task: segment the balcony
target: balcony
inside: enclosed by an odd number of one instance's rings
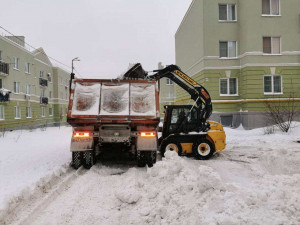
[[[8,75],[9,73],[9,65],[10,64],[6,63],[0,61],[0,74]]]
[[[47,80],[43,78],[39,78],[39,84],[44,87],[47,87],[48,85],[48,81]]]
[[[1,90],[0,88],[0,102],[8,102],[9,100],[10,91],[7,90],[2,88]]]
[[[42,104],[47,105],[48,103],[48,97],[41,97],[40,100],[40,104]]]

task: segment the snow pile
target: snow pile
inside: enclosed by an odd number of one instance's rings
[[[72,114],[75,115],[98,115],[99,111],[100,93],[100,84],[98,83],[92,83],[84,84],[76,83],[75,89],[74,98],[72,109]]]
[[[249,184],[248,188],[240,186],[236,184],[225,183],[216,171],[210,167],[202,165],[199,160],[197,166],[182,157],[178,157],[175,152],[166,152],[164,160],[159,162],[152,168],[147,168],[147,174],[143,177],[137,176],[137,169],[131,169],[124,174],[127,178],[121,187],[127,187],[116,191],[115,196],[121,203],[121,211],[126,210],[137,211],[139,215],[128,218],[128,223],[137,224],[137,217],[140,224],[254,224],[295,224],[300,222],[300,175],[284,176],[265,176],[253,185]]]
[[[155,85],[153,84],[136,84],[132,83],[130,87],[131,105],[130,115],[136,116],[140,115],[149,116],[155,116],[156,114],[155,90]]]
[[[0,137],[0,147],[1,151],[0,166],[0,178],[1,182],[0,189],[0,211],[14,202],[19,200],[30,193],[36,186],[36,182],[40,180],[43,176],[45,181],[51,177],[53,172],[59,174],[61,170],[65,169],[60,167],[71,161],[70,142],[72,131],[72,127],[50,127],[43,131],[37,129],[29,131],[20,130],[11,132],[5,132],[4,137]]]
[[[102,83],[102,90],[100,115],[129,115],[129,83],[123,84]]]
[[[130,169],[126,174],[127,178],[124,184],[127,189],[116,192],[116,197],[123,203],[122,207],[127,208],[126,204],[130,204],[138,211],[142,224],[148,223],[153,224],[199,224],[206,216],[201,217],[200,208],[205,205],[208,199],[213,198],[215,194],[223,193],[225,190],[225,185],[217,174],[210,168],[206,166],[200,166],[196,168],[191,167],[187,160],[181,158],[174,152],[166,152],[164,160],[159,162],[152,168],[148,168],[145,177],[136,177],[136,169]],[[131,218],[134,220],[129,222],[133,222],[137,218]]]

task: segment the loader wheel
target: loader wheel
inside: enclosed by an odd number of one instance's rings
[[[83,152],[83,164],[86,169],[90,169],[95,163],[95,152],[93,151],[87,151]]]
[[[74,169],[77,169],[81,166],[82,162],[81,152],[72,152],[72,165]]]
[[[163,143],[160,149],[161,154],[164,158],[164,153],[167,151],[176,151],[180,157],[181,154],[182,156],[182,147],[180,143],[175,141],[168,141],[164,143]]]
[[[206,160],[210,158],[213,154],[215,150],[214,146],[209,140],[205,139],[200,139],[200,140],[193,143],[193,153],[196,159],[201,160]]]
[[[137,151],[137,166],[140,167],[145,167],[146,165],[146,161],[145,152],[143,151]]]

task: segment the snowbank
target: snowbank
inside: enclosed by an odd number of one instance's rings
[[[0,178],[1,182],[0,189],[0,210],[8,206],[7,205],[16,200],[14,196],[19,196],[23,190],[22,196],[28,195],[35,187],[37,182],[43,177],[45,177],[45,179],[55,171],[60,171],[62,166],[71,161],[70,147],[70,141],[72,133],[72,127],[51,127],[43,131],[37,129],[30,131],[21,131],[5,132],[4,137],[0,137],[0,147],[1,151],[0,164]]]
[[[202,165],[200,161],[197,165],[191,164],[189,160],[178,157],[175,152],[166,152],[166,157],[152,168],[147,168],[147,173],[145,177],[135,177],[136,173],[134,169],[129,170],[125,176],[128,178],[124,184],[125,190],[118,190],[115,195],[117,199],[121,202],[121,210],[130,208],[133,211],[137,211],[139,215],[133,216],[128,218],[128,223],[132,223],[137,224],[137,218],[140,217],[139,224],[233,224],[296,224],[300,222],[300,175],[296,174],[291,176],[273,176],[267,175],[255,182],[253,186],[249,184],[248,188],[230,183],[224,182],[219,175],[213,168]]]

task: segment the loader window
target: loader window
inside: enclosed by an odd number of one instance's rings
[[[170,132],[171,133],[175,132],[180,126],[186,117],[188,115],[186,123],[186,129],[190,130],[193,127],[197,126],[197,117],[198,117],[196,108],[195,110],[194,108],[190,114],[189,115],[190,108],[174,108],[172,111],[171,117]]]

